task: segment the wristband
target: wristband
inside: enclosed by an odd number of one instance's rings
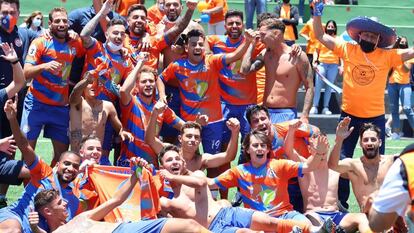
[[[322,1],[321,1],[317,3],[315,3],[311,0],[310,1],[310,6],[313,6],[313,10],[314,16],[322,16],[324,5]]]
[[[13,63],[13,65],[18,63],[19,62],[18,58],[16,61],[10,62],[12,65]]]

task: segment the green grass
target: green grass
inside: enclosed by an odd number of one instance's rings
[[[37,155],[41,157],[45,161],[49,164],[53,156],[52,153],[53,151],[51,143],[48,139],[40,138],[37,145],[36,150]],[[386,140],[386,154],[397,154],[401,152],[404,147],[412,143],[412,139],[411,138],[398,141],[394,141]],[[9,204],[15,202],[21,195],[23,191],[23,186],[10,186],[7,196]],[[350,206],[350,212],[359,212],[359,208],[355,198],[352,193],[348,202]],[[362,153],[361,147],[357,146],[355,153],[355,158],[360,157]],[[229,190],[229,200],[232,200],[237,189],[235,188]],[[332,147],[333,144],[334,135],[328,135]],[[237,166],[238,157],[232,162],[232,166]],[[19,150],[16,155],[16,158],[19,159],[21,158],[21,154]],[[112,158],[112,153],[110,157]]]

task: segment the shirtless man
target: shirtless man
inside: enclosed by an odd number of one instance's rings
[[[354,232],[357,230],[362,233],[366,232],[370,232],[367,216],[362,213],[344,213],[339,211],[338,204],[338,193],[339,173],[328,168],[327,160],[323,160],[320,164],[318,168],[309,173],[305,173],[304,175],[299,181],[304,204],[304,213],[312,221],[314,225],[318,225],[329,217],[333,220],[337,227],[347,232]],[[299,128],[302,122],[298,121],[289,125],[289,129],[285,141],[285,151],[289,158],[295,161],[303,162],[307,160],[293,151],[294,135]],[[329,145],[326,149],[326,153],[328,153]]]
[[[285,27],[282,21],[272,18],[263,20],[260,24],[260,28],[259,32],[261,41],[266,45],[267,49],[255,59],[261,61],[260,65],[255,64],[256,61],[243,63],[242,72],[245,73],[261,69],[264,64],[266,71],[266,82],[265,86],[263,104],[269,108],[271,123],[277,123],[297,118],[296,103],[296,97],[299,87],[303,84],[306,90],[305,99],[301,117],[302,122],[308,123],[308,117],[313,98],[313,77],[311,67],[305,53],[301,53],[298,57],[291,57],[292,48],[286,45],[283,38]],[[254,66],[254,70],[251,70],[252,63]]]
[[[79,151],[81,139],[88,135],[95,134],[99,139],[102,145],[103,143],[106,123],[108,119],[115,130],[119,134],[123,141],[127,139],[130,141],[134,140],[132,134],[123,130],[114,105],[109,101],[97,99],[97,97],[100,93],[100,88],[98,84],[98,80],[91,74],[87,72],[84,77],[84,79],[77,83],[72,92],[69,99],[70,105],[70,133],[71,151]]]
[[[194,219],[200,224],[213,232],[255,232],[259,231],[284,232],[290,232],[294,226],[298,226],[303,229],[303,232],[323,232],[326,226],[317,228],[296,221],[275,219],[262,212],[238,207],[229,207],[230,203],[226,202],[217,202],[213,200],[204,173],[200,171],[190,172],[186,169],[183,159],[179,153],[179,149],[175,146],[171,145],[166,147],[161,151],[159,156],[161,167],[165,169],[160,171],[161,175],[169,181],[174,192],[174,197],[170,199],[162,197],[161,200],[162,211],[170,214],[175,217]],[[328,223],[333,223],[329,220]]]
[[[39,219],[39,214],[46,219],[51,232],[58,233],[72,232],[75,228],[77,232],[93,232],[110,233],[133,232],[192,232],[196,233],[209,232],[195,221],[190,219],[168,219],[164,218],[151,220],[144,220],[137,222],[111,223],[101,221],[107,214],[120,205],[126,200],[139,180],[137,177],[139,173],[132,170],[132,175],[128,180],[113,197],[99,206],[92,210],[84,212],[80,214],[70,221],[66,223],[66,218],[68,214],[67,209],[67,204],[65,200],[61,198],[58,191],[52,189],[42,191],[35,196],[34,203],[36,212],[32,211],[29,215],[30,226],[33,232],[44,232],[38,227]]]
[[[365,208],[369,196],[373,193],[378,191],[383,182],[385,175],[392,164],[394,160],[394,156],[388,156],[380,155],[379,148],[382,142],[380,138],[381,133],[379,128],[373,124],[367,123],[362,126],[359,134],[360,136],[360,145],[363,152],[363,156],[357,159],[345,158],[347,159],[339,160],[341,147],[343,142],[353,131],[353,127],[348,129],[351,119],[352,118],[346,117],[338,124],[336,135],[335,144],[331,152],[328,163],[329,168],[343,175],[347,176],[351,182],[354,194],[358,202],[361,212],[366,213],[370,210]]]

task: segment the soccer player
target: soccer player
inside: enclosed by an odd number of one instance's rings
[[[98,99],[101,89],[99,86],[97,78],[93,76],[89,71],[85,75],[84,79],[77,83],[72,92],[69,99],[70,105],[70,133],[71,151],[79,151],[81,139],[88,135],[95,134],[100,140],[102,144],[104,142],[105,126],[108,120],[119,136],[124,140],[133,141],[133,135],[123,130],[115,108],[112,102]]]
[[[9,120],[16,144],[22,153],[23,159],[30,171],[31,176],[30,181],[26,186],[22,196],[17,202],[6,208],[0,209],[0,232],[23,232],[27,233],[32,232],[28,220],[29,207],[36,193],[44,189],[55,189],[60,191],[62,198],[66,201],[68,206],[66,218],[68,220],[72,219],[75,215],[82,211],[80,203],[77,197],[73,194],[71,184],[77,175],[81,160],[80,156],[76,153],[68,151],[62,153],[58,160],[54,170],[49,166],[35,154],[34,150],[19,128],[19,125],[16,118],[17,110],[17,101],[7,100],[5,107],[6,116]],[[47,226],[42,221],[42,227],[47,231]]]
[[[210,192],[205,175],[202,171],[189,172],[186,168],[183,159],[179,153],[179,149],[175,146],[171,145],[165,147],[161,152],[159,156],[161,167],[163,168],[160,172],[163,177],[169,181],[174,192],[173,199],[168,199],[162,196],[161,200],[162,210],[170,214],[175,217],[194,219],[200,224],[213,232],[255,232],[259,231],[284,232],[291,232],[293,227],[297,226],[303,229],[303,232],[323,232],[328,228],[332,228],[330,220],[322,227],[315,227],[298,221],[288,220],[282,220],[270,217],[268,214],[258,211],[237,207],[229,207],[230,203],[223,201],[218,202],[213,199]]]
[[[218,187],[222,189],[227,189],[233,187],[239,187],[243,202],[245,207],[259,211],[263,211],[273,217],[284,219],[291,219],[310,223],[308,219],[300,213],[293,210],[293,206],[290,204],[288,190],[288,179],[295,177],[301,177],[305,174],[315,170],[323,160],[326,160],[327,144],[327,138],[320,136],[310,141],[310,146],[312,155],[303,163],[299,163],[289,160],[278,160],[270,158],[271,146],[271,142],[266,134],[257,130],[253,130],[247,135],[243,142],[243,152],[248,162],[239,165],[228,170],[219,176],[209,181],[210,187]]]
[[[145,133],[145,129],[149,121],[151,112],[154,108],[156,104],[155,97],[155,85],[157,74],[152,68],[146,66],[142,68],[142,66],[145,61],[142,58],[137,60],[137,64],[120,89],[120,96],[122,116],[121,120],[124,128],[133,134],[134,140],[130,142],[123,142],[121,149],[121,155],[118,160],[117,164],[121,166],[129,166],[129,159],[133,157],[139,156],[155,166],[158,167],[158,161],[154,152],[149,145],[144,142]],[[173,127],[180,128],[184,122],[174,114],[171,108],[158,116],[158,120],[161,124],[164,121]]]
[[[45,137],[52,139],[54,153],[52,165],[56,163],[61,153],[67,150],[69,145],[68,129],[69,125],[69,109],[68,105],[69,87],[68,79],[72,64],[73,58],[82,56],[84,52],[80,39],[74,40],[68,38],[68,19],[66,10],[63,8],[53,8],[49,15],[49,26],[52,37],[41,37],[34,40],[31,44],[24,68],[24,73],[27,81],[34,80],[25,99],[25,106],[23,112],[21,127],[32,148],[35,148],[37,139],[43,127]]]
[[[200,30],[192,30],[187,33],[186,50],[189,58],[179,59],[169,65],[162,73],[160,77],[165,83],[173,80],[178,82],[180,88],[181,110],[180,108],[181,117],[186,121],[194,121],[198,114],[207,115],[209,118],[209,123],[203,127],[202,134],[202,141],[204,152],[212,154],[215,154],[221,150],[221,133],[216,132],[223,132],[223,117],[221,109],[218,77],[220,72],[228,65],[240,59],[247,49],[253,38],[253,32],[249,30],[245,32],[245,42],[240,45],[238,49],[231,53],[215,55],[205,55],[204,43],[205,41],[205,35]]]

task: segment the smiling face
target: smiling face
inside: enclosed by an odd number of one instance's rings
[[[173,22],[177,20],[180,15],[182,10],[182,6],[180,0],[165,0],[164,11],[165,14],[168,19],[168,20]]]
[[[182,131],[184,132],[179,136],[179,141],[181,144],[182,150],[188,152],[195,153],[198,149],[201,142],[201,133],[199,129],[195,128],[186,128]]]
[[[260,110],[252,115],[251,117],[250,124],[252,130],[257,130],[262,132],[266,135],[270,135],[271,129],[271,122],[269,117],[264,110]]]
[[[177,175],[183,174],[182,173],[183,170],[184,172],[184,161],[183,159],[178,152],[173,150],[168,150],[170,151],[165,152],[161,160],[161,168],[165,169],[172,174]]]
[[[366,130],[362,135],[360,139],[360,145],[363,151],[363,155],[368,159],[373,159],[379,156],[379,149],[382,143],[377,132],[376,132],[372,130]]]
[[[62,196],[57,196],[50,204],[48,208],[49,208],[50,213],[53,218],[54,219],[59,222],[65,222],[69,214],[67,211],[67,202],[60,197]]]
[[[79,151],[82,158],[82,160],[94,160],[98,165],[102,154],[102,148],[101,143],[99,140],[95,139],[92,139],[85,141]]]
[[[250,156],[250,160],[253,166],[255,167],[259,167],[264,164],[265,164],[267,160],[267,156],[269,152],[270,148],[269,149],[267,143],[262,140],[258,137],[254,135],[250,135],[250,142],[248,148],[245,149],[245,153],[246,153]]]
[[[147,98],[152,98],[154,94],[155,88],[155,78],[153,74],[149,72],[142,72],[140,75],[140,76],[137,81],[136,88],[137,86],[137,93],[138,93],[144,97]]]
[[[49,25],[50,31],[56,38],[60,39],[64,39],[67,37],[68,33],[68,29],[69,27],[67,13],[65,12],[60,11],[56,11],[52,13],[52,17],[53,18],[49,19]]]
[[[63,184],[68,184],[74,180],[78,174],[81,158],[77,155],[70,152],[63,152],[66,153],[62,155],[60,159],[56,164],[57,168],[57,174],[59,181]]]
[[[240,38],[241,34],[242,34],[244,25],[242,20],[241,17],[237,16],[230,16],[232,17],[228,17],[225,22],[225,28],[228,36],[232,39],[236,39]]]
[[[132,11],[128,17],[128,20],[127,20],[130,33],[131,33],[136,36],[141,36],[145,34],[147,22],[146,21],[147,17],[145,11],[140,9],[138,9],[133,11]]]
[[[100,87],[98,81],[99,80],[95,80],[94,82],[87,85],[84,91],[84,97],[87,99],[92,99],[97,97],[100,93],[102,89],[101,85]]]
[[[188,39],[188,43],[186,47],[186,49],[188,56],[189,61],[193,64],[197,64],[201,62],[204,57],[205,50],[204,43],[204,38],[201,36],[194,36],[189,38]]]
[[[117,45],[122,45],[126,37],[126,30],[124,25],[116,24],[111,26],[110,26],[105,34],[107,39],[108,40],[114,44]]]

